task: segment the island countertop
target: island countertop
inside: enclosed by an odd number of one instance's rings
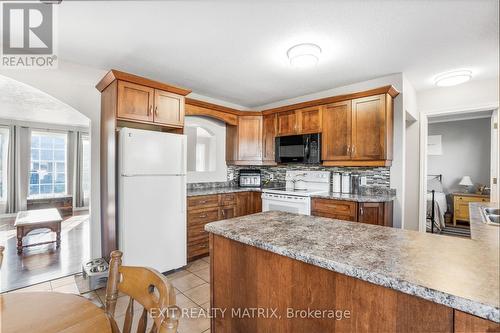
[[[412,295],[496,322],[500,322],[500,257],[498,251],[492,251],[492,247],[479,241],[378,226],[282,212],[271,211],[207,224],[205,230],[214,234],[310,264]]]

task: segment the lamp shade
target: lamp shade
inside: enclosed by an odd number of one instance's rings
[[[470,177],[471,176],[463,176],[460,182],[459,181],[459,185],[468,186],[472,186],[474,185]]]

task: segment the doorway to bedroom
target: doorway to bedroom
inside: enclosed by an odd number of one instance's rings
[[[498,138],[497,134],[498,110],[484,110],[482,111],[451,113],[437,115],[427,115],[425,153],[426,219],[425,230],[428,232],[460,237],[470,237],[469,202],[489,202],[497,193],[496,183],[498,152]]]

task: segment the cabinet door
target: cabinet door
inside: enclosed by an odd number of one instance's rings
[[[351,155],[353,160],[386,160],[386,127],[385,96],[384,94],[352,100],[352,151]]]
[[[297,133],[297,118],[296,111],[294,110],[292,111],[281,112],[277,114],[277,136],[280,136],[293,135]]]
[[[253,214],[262,212],[262,205],[261,192],[250,192],[251,194],[252,202],[251,206],[252,206],[250,214]]]
[[[263,138],[262,142],[263,152],[262,161],[275,162],[275,147],[276,125],[277,121],[276,114],[269,115],[263,115]]]
[[[322,113],[322,160],[330,161],[347,160],[351,160],[351,123],[352,119],[351,104],[351,100],[326,105]]]
[[[262,158],[262,116],[240,116],[238,124],[238,159],[242,161],[260,161]]]
[[[224,206],[220,207],[220,214],[219,218],[220,220],[234,218],[232,217],[236,217],[237,212],[236,207],[235,205],[232,205],[228,206]]]
[[[183,126],[184,120],[184,97],[179,95],[164,91],[156,89],[154,93],[155,97],[154,108],[154,122],[165,125],[176,126]]]
[[[359,203],[358,221],[364,223],[378,225],[384,225],[384,203]]]
[[[299,129],[298,132],[301,134],[317,133],[321,132],[322,128],[321,107],[317,106],[319,107],[314,107],[297,110],[298,125]]]
[[[154,89],[145,86],[123,81],[118,81],[117,118],[142,121],[153,121],[153,107]]]
[[[238,194],[237,192],[236,207],[236,216],[242,216],[246,215],[251,214],[252,207],[252,203],[251,192],[239,192]]]

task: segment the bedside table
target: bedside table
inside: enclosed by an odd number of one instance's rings
[[[454,211],[453,220],[453,225],[456,226],[456,221],[464,221],[469,222],[469,202],[489,202],[489,195],[482,195],[471,193],[452,193],[453,201],[453,213]]]

